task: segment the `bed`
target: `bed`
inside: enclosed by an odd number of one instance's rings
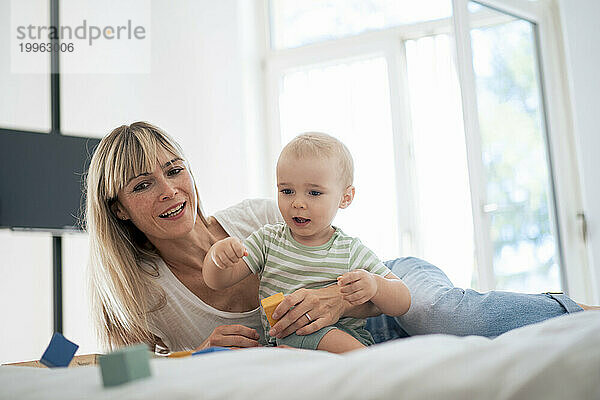
[[[564,316],[509,332],[493,340],[480,337],[456,337],[444,335],[429,335],[393,341],[341,356],[317,351],[264,348],[213,353],[180,359],[151,359],[152,377],[109,389],[103,388],[99,368],[95,366],[53,370],[23,367],[0,367],[0,399],[148,399],[152,398],[185,399],[191,398],[212,399],[383,399],[387,398],[420,399],[600,399],[600,311],[589,311]]]

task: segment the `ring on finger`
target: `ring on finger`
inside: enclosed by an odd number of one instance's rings
[[[308,312],[304,314],[307,318],[310,324],[312,322],[312,318],[309,316]]]

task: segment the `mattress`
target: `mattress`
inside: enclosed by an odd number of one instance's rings
[[[388,399],[600,399],[600,311],[587,311],[564,316],[511,331],[494,339],[471,336],[428,335],[396,340],[343,355],[307,350],[264,348],[220,352],[179,359],[151,359],[152,377],[112,388],[103,388],[99,367],[93,366],[54,370],[24,367],[0,367],[0,399],[155,399],[256,399]]]

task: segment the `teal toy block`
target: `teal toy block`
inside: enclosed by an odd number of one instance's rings
[[[104,387],[116,386],[139,379],[151,376],[149,361],[150,356],[147,345],[142,344],[122,348],[116,351],[99,357],[99,361]]]
[[[65,338],[62,334],[57,332],[53,336],[47,348],[41,357],[40,362],[50,368],[63,367],[67,367],[71,361],[79,346]]]

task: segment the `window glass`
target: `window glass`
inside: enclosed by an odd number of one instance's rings
[[[350,235],[358,237],[383,260],[397,257],[400,253],[398,233],[398,220],[397,207],[401,207],[403,199],[398,197],[395,171],[388,82],[386,61],[382,56],[358,61],[342,62],[332,65],[307,67],[284,74],[280,96],[280,112],[282,143],[286,143],[299,133],[310,131],[318,131],[330,134],[342,140],[352,154],[355,165],[355,180],[356,194],[354,202],[347,209],[339,210],[334,224]]]
[[[452,15],[452,9],[451,0],[301,0],[271,0],[270,4],[271,18],[271,29],[272,47],[277,49],[297,47],[312,43],[344,37],[368,31],[382,29],[405,24],[448,18]]]
[[[460,91],[456,69],[453,60],[453,43],[447,34],[406,41],[407,66],[409,90],[417,199],[417,242],[421,257],[443,269],[455,285],[462,287],[476,286],[472,212]]]
[[[541,97],[539,70],[536,55],[536,41],[535,26],[527,21],[508,16],[483,6],[478,6],[483,17],[473,14],[471,35],[483,163],[486,185],[485,192],[487,199],[482,211],[489,215],[491,226],[490,236],[493,244],[493,265],[497,288],[510,290],[535,292],[551,290],[560,290],[561,286],[550,169],[548,160],[543,105]]]

